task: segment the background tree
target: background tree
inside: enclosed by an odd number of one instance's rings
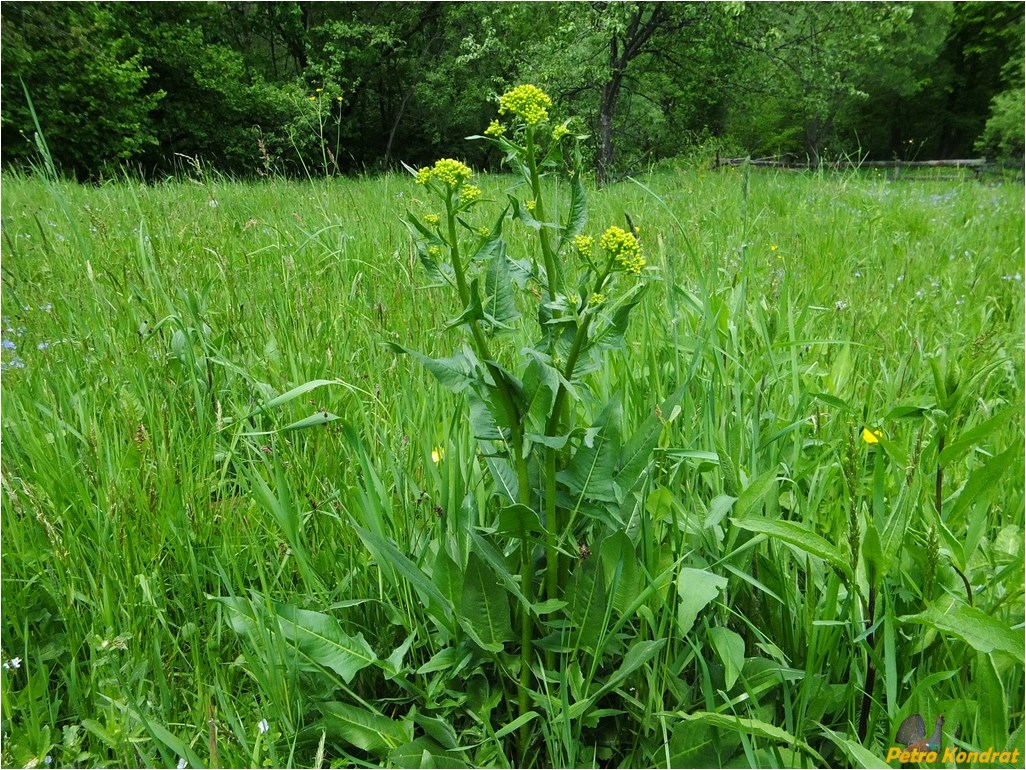
[[[2,3],[2,163],[23,166],[34,158],[33,125],[20,83],[31,93],[57,165],[82,179],[129,167],[149,177],[175,172],[186,156],[233,175],[332,173],[393,168],[401,161],[418,165],[453,154],[477,166],[494,167],[500,160],[485,142],[468,147],[460,138],[483,131],[496,95],[519,82],[545,86],[563,113],[581,115],[600,179],[711,141],[760,154],[793,154],[817,162],[821,155],[858,154],[867,158],[947,157],[979,151],[1014,156],[1022,143],[1023,4],[1017,3],[505,3],[433,3],[232,2],[217,3]]]
[[[153,114],[167,93],[152,85],[140,42],[131,34],[113,8],[94,3],[54,4],[5,2],[0,22],[2,31],[3,77],[2,147],[4,163],[25,162],[35,157],[35,145],[29,139],[35,130],[21,84],[27,88],[55,159],[69,172],[83,176],[112,164],[133,160],[159,141]]]

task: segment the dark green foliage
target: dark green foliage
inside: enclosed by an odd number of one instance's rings
[[[586,151],[606,176],[616,176],[661,159],[714,148],[831,160],[843,155],[906,159],[967,156],[977,151],[1008,160],[1022,155],[1023,4],[1016,3],[667,3],[573,4],[224,2],[218,3],[3,3],[2,162],[20,167],[39,160],[23,80],[58,168],[78,178],[95,178],[128,168],[150,178],[201,166],[238,176],[309,176],[391,168],[453,155],[479,167],[496,167],[501,157],[485,143],[464,144],[462,138],[484,130],[497,94],[514,82],[534,82],[548,90],[564,112],[580,114]]]

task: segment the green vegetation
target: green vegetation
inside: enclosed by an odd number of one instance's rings
[[[803,162],[866,157],[875,160],[965,158],[978,151],[1001,161],[1022,161],[1024,5],[1016,2],[856,3],[626,3],[62,2],[4,2],[0,18],[3,64],[0,134],[3,166],[23,169],[35,156],[34,125],[22,85],[27,89],[61,172],[81,179],[118,178],[125,169],[151,180],[175,175],[193,159],[237,177],[397,170],[401,161],[421,165],[457,155],[475,167],[497,169],[501,158],[483,145],[467,149],[462,138],[477,132],[491,113],[490,98],[525,80],[544,87],[562,113],[580,115],[589,136],[584,156],[605,181],[698,148],[712,156],[718,149],[738,157],[780,155]]]
[[[970,750],[1023,748],[1023,215],[1021,186],[729,170],[714,173],[675,162],[605,187],[540,179],[541,196],[519,176],[476,175],[481,197],[449,218],[502,235],[476,262],[489,314],[443,284],[447,241],[430,228],[448,211],[410,176],[240,184],[194,167],[189,178],[147,186],[130,180],[91,187],[8,174],[3,183],[2,764],[72,766],[745,766],[879,766],[906,716],[945,717],[941,744]],[[536,441],[512,479],[529,492],[514,505],[502,499],[512,429],[476,388],[502,374],[481,364],[468,323],[476,318],[510,391],[548,383],[543,351],[562,349],[534,325],[546,316],[572,329],[586,242],[558,250],[556,233],[599,236],[613,225],[638,232],[646,266],[582,312],[608,341],[565,377],[566,407]],[[567,230],[537,229],[539,200]],[[645,447],[652,457],[622,474],[629,447]],[[564,276],[550,298],[544,267]],[[556,516],[544,509],[555,482]]]

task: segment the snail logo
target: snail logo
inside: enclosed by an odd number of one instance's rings
[[[939,751],[944,720],[942,715],[937,717],[933,733],[928,740],[925,736],[925,723],[923,718],[918,712],[906,718],[899,727],[895,739],[896,743],[906,746],[909,751],[925,753]]]
[[[950,746],[940,753],[944,716],[937,716],[933,733],[927,738],[925,721],[918,712],[907,717],[898,728],[894,742],[906,748],[891,746],[885,758],[888,763],[898,759],[902,764],[919,763],[941,763],[946,766],[973,764],[987,764],[998,763],[1021,767],[1022,751],[1019,747],[1011,751],[1003,751],[992,747],[983,751],[966,751]]]

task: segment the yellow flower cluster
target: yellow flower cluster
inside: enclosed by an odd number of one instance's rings
[[[611,253],[619,265],[626,271],[638,275],[646,263],[645,258],[641,256],[639,243],[634,235],[618,227],[613,226],[607,229],[600,239],[600,246]]]
[[[574,243],[575,247],[581,255],[587,258],[591,258],[594,240],[591,236],[579,235],[574,238]]]
[[[423,218],[426,223],[430,225],[438,225],[440,221],[440,217],[436,214],[426,214]]]
[[[559,142],[561,139],[570,134],[570,130],[564,125],[558,125],[553,129],[552,134],[552,138],[554,142]]]
[[[535,210],[537,205],[535,200],[529,200],[525,202],[525,206],[528,211],[533,213]]]
[[[505,127],[496,120],[492,120],[484,132],[485,136],[499,137],[505,134]]]
[[[425,167],[418,170],[415,181],[419,184],[426,184],[430,179],[434,178],[453,189],[457,188],[472,176],[472,170],[461,162],[451,159],[440,159],[431,167]]]
[[[479,198],[481,194],[481,189],[475,185],[464,185],[460,192],[460,197],[461,203],[467,204],[472,202]]]
[[[588,303],[589,307],[593,307],[598,306],[605,302],[606,298],[606,295],[599,293],[593,293],[590,297]]]
[[[526,124],[535,125],[548,119],[547,109],[552,106],[551,98],[535,85],[522,85],[500,96],[500,114],[511,113],[523,119]]]

